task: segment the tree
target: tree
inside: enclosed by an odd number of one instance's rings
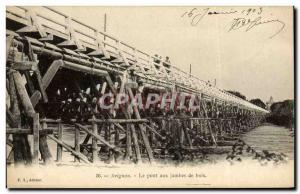
[[[228,90],[226,92],[230,93],[236,96],[245,100],[246,100],[246,96],[245,96],[239,92],[238,91],[234,91]]]
[[[258,99],[254,99],[250,100],[251,103],[264,109],[266,109],[266,105],[261,99],[257,98]]]

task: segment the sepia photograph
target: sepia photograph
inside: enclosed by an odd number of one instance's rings
[[[6,187],[10,189],[51,188],[111,189],[126,188],[173,189],[177,188],[194,189],[232,189],[295,188],[295,159],[295,106],[294,6],[70,6],[16,6],[6,6],[5,14],[6,28],[6,155]]]

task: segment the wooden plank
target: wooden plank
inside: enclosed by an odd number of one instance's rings
[[[84,162],[90,164],[90,161],[86,158],[87,157],[79,152],[77,152],[74,150],[68,145],[62,141],[61,141],[54,137],[50,135],[48,137],[65,148],[66,150],[70,152],[74,155],[81,159]]]

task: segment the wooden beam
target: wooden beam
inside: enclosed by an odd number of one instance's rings
[[[87,159],[85,155],[84,155],[79,152],[77,152],[74,150],[68,145],[62,141],[61,141],[54,137],[50,135],[48,137],[65,148],[66,150],[70,152],[74,155],[79,158],[84,162],[90,164],[91,162]]]
[[[44,75],[42,79],[42,81],[44,89],[46,89],[50,84],[55,75],[59,69],[63,64],[62,60],[56,60],[52,62],[52,63],[45,74]]]
[[[33,107],[27,92],[25,87],[23,83],[22,82],[22,78],[20,73],[18,72],[13,72],[13,76],[17,92],[20,98],[20,100],[25,112],[28,116],[33,116],[31,115],[35,114],[35,111]]]
[[[146,119],[100,119],[90,120],[92,119],[88,120],[91,122],[92,120],[92,122],[101,123],[114,123],[112,124],[119,123],[145,123],[150,122]]]
[[[116,152],[123,153],[118,149],[120,148],[114,147],[116,146],[110,144],[110,143],[105,140],[100,136],[92,132],[86,127],[80,124],[76,123],[75,122],[76,127],[77,125],[78,127],[97,139],[98,140],[107,146],[111,149],[115,151]]]
[[[160,134],[153,128],[146,124],[144,125],[149,129],[150,129],[151,132],[160,138],[164,140],[166,138],[164,137]]]
[[[30,98],[30,100],[32,104],[33,107],[35,107],[38,103],[42,96],[41,95],[40,91],[36,90],[32,95]]]

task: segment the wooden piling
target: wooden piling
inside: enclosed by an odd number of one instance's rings
[[[131,131],[131,124],[127,124],[126,127],[126,149],[125,160],[130,160],[130,159],[132,156],[132,148],[131,144],[132,146]]]
[[[148,156],[150,163],[154,162],[154,159],[151,147],[150,148],[149,140],[144,131],[146,131],[145,126],[142,124],[138,124],[138,125],[140,129],[140,133],[142,137],[145,147],[147,151]],[[134,112],[137,119],[141,119],[136,103],[133,107]],[[132,91],[131,88],[127,88],[129,95],[131,99],[134,99],[134,96]]]
[[[62,156],[63,146],[59,144],[57,144],[57,161],[60,162],[62,161]],[[61,121],[59,122],[58,123],[58,140],[61,141],[62,141],[63,131],[63,129]]]
[[[138,138],[136,133],[134,125],[130,124],[132,125],[130,125],[131,129],[132,138],[135,150],[136,155],[137,163],[141,163],[142,161],[141,153],[140,150],[138,142]]]
[[[93,137],[92,140],[92,151],[93,163],[97,162],[99,160],[98,157],[98,150],[97,141],[96,137]],[[92,123],[92,130],[94,134],[98,134],[98,127],[96,122],[94,121]],[[94,119],[94,117],[92,118]]]
[[[79,142],[80,136],[80,131],[78,126],[75,126],[75,135],[74,144],[75,152],[80,152],[80,146]],[[76,156],[74,158],[75,163],[77,161],[81,162],[80,161],[79,158]]]
[[[47,134],[40,134],[39,148],[42,160],[47,164],[52,162],[52,156],[49,149],[47,142]],[[42,129],[46,129],[47,128],[47,124],[46,122],[42,122]]]
[[[37,113],[33,115],[33,152],[32,163],[34,164],[38,164],[39,162],[39,128],[40,130],[39,114]]]

